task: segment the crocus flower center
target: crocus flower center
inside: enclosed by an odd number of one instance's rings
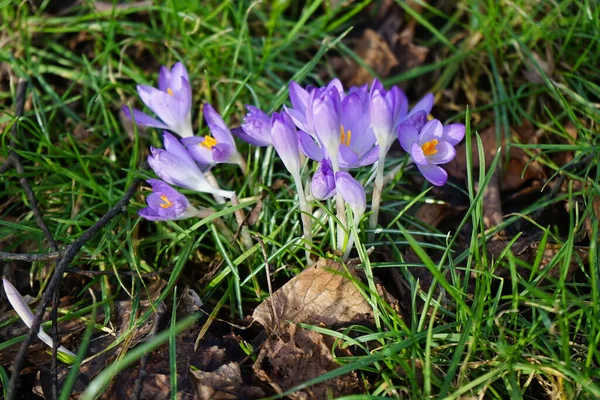
[[[167,88],[167,91],[168,95],[173,96],[174,96],[174,94],[171,88]]]
[[[211,150],[217,143],[216,139],[210,136],[205,136],[205,140],[203,142],[199,143],[199,145],[208,149]]]
[[[160,197],[163,202],[164,203],[160,204],[160,207],[164,209],[167,209],[173,206],[173,203],[171,202],[170,201],[166,195],[163,195]]]
[[[430,156],[435,154],[439,151],[436,147],[439,143],[437,139],[433,139],[433,140],[427,142],[422,145],[421,147],[425,156]]]
[[[340,127],[340,140],[341,144],[343,144],[347,146],[351,145],[350,144],[352,134],[351,130],[345,131],[345,130],[342,124]]]

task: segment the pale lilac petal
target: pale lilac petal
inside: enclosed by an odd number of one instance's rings
[[[409,154],[413,145],[414,144],[418,143],[419,139],[419,132],[414,126],[402,124],[397,128],[398,138],[402,148]]]
[[[334,88],[340,94],[344,92],[343,84],[341,82],[338,78],[335,78],[329,82],[326,88],[328,90]]]
[[[193,160],[189,153],[184,146],[176,137],[165,131],[163,134],[163,141],[165,149],[170,153],[176,156],[189,165],[194,165]],[[182,164],[182,168],[184,167]]]
[[[185,67],[181,62],[177,62],[173,67],[171,71],[170,82],[171,88],[174,93],[178,92],[182,90],[186,90],[182,87],[182,80],[189,82],[189,79],[187,71]]]
[[[152,127],[162,129],[169,129],[169,127],[155,118],[153,118],[139,110],[133,108],[133,119],[128,106],[123,106],[122,108],[123,112],[127,118],[131,120],[135,120],[135,123],[139,125],[144,126]]]
[[[379,157],[379,146],[375,146],[370,150],[365,153],[356,163],[356,164],[351,167],[353,168],[357,168],[365,166],[371,165],[377,161]]]
[[[456,155],[456,151],[453,146],[449,142],[441,141],[436,145],[437,153],[433,154],[428,157],[429,162],[435,164],[445,164],[451,161]]]
[[[268,146],[272,144],[270,141],[270,136],[268,142],[262,138],[256,136],[252,136],[246,133],[242,127],[238,127],[240,128],[235,128],[231,129],[232,134],[252,145],[260,147]]]
[[[333,196],[336,190],[334,173],[333,172],[330,161],[328,159],[324,159],[320,162],[311,182],[311,192],[314,197],[321,200],[327,199]]]
[[[217,163],[223,163],[227,162],[234,153],[234,149],[229,144],[223,143],[218,143],[212,147],[211,151],[213,160]]]
[[[314,118],[314,126],[316,135],[330,157],[336,156],[340,142],[340,131],[339,98],[337,93],[329,91],[320,98],[314,100],[312,104],[312,114]]]
[[[218,143],[225,143],[230,145],[235,148],[235,145],[232,134],[222,118],[209,103],[205,103],[203,109],[205,119],[212,134]]]
[[[418,111],[412,115],[401,122],[402,125],[410,125],[414,127],[419,131],[420,131],[427,122],[427,113],[424,111]]]
[[[419,111],[425,111],[427,115],[428,114],[430,113],[433,106],[434,101],[434,97],[433,94],[429,93],[423,97],[411,110],[408,115],[409,117]]]
[[[294,176],[298,175],[300,170],[300,163],[298,137],[296,130],[288,116],[284,113],[273,113],[271,133],[273,145],[279,156],[290,173]]]
[[[340,145],[339,150],[339,164],[340,168],[345,169],[353,168],[353,166],[357,163],[359,159],[358,155],[354,153],[351,149],[344,145]]]
[[[408,100],[404,92],[398,86],[394,86],[390,91],[391,93],[387,96],[391,96],[392,100],[393,108],[393,116],[394,126],[403,120],[407,116],[408,110]]]
[[[392,134],[394,125],[393,116],[393,111],[388,103],[380,91],[374,91],[371,97],[369,107],[369,113],[372,126],[376,137],[380,145],[386,145],[388,136]]]
[[[431,183],[436,186],[443,186],[446,182],[448,178],[447,172],[442,168],[437,165],[433,164],[423,165],[416,165],[424,177]]]
[[[351,206],[355,215],[359,217],[363,215],[366,209],[366,195],[363,186],[347,172],[341,171],[336,173],[335,177],[336,179],[336,188],[343,199],[347,203]]]
[[[297,128],[304,131],[308,132],[312,132],[313,130],[309,125],[307,121],[306,115],[298,110],[290,108],[284,106],[284,110],[292,119]]]
[[[160,91],[166,92],[170,88],[171,72],[167,67],[163,66],[162,65],[159,71],[158,82],[158,87]]]
[[[178,95],[178,117],[180,120],[179,124],[181,124],[188,119],[191,113],[192,100],[191,88],[189,82],[185,78],[181,78],[181,90]]]
[[[422,129],[420,135],[418,145],[422,145],[434,139],[441,140],[443,132],[443,126],[439,120],[433,120],[426,123]]]
[[[347,130],[352,128],[356,123],[357,125],[358,120],[363,118],[363,107],[360,96],[356,93],[352,93],[345,97],[341,103],[341,107],[340,120],[342,126]]]
[[[452,145],[455,146],[464,138],[465,134],[465,125],[461,124],[452,124],[450,125],[444,126],[442,136],[442,140],[446,141]]]
[[[410,150],[410,155],[412,159],[417,165],[421,166],[425,165],[429,165],[429,162],[422,149],[417,143],[413,143],[413,144]]]
[[[194,137],[183,138],[181,141],[185,146],[187,151],[194,160],[203,167],[209,166],[214,162],[212,153],[211,149],[202,144],[205,142],[205,137],[192,136]]]
[[[373,92],[378,91],[385,94],[386,92],[385,88],[381,82],[376,78],[375,78],[372,83],[371,86],[370,93],[372,96]]]
[[[293,81],[290,81],[289,86],[289,93],[290,99],[293,109],[294,109],[301,114],[305,114],[309,98],[309,93],[297,83]]]
[[[298,133],[300,148],[305,155],[310,158],[316,161],[321,161],[324,157],[323,150],[320,148],[312,137],[301,129]]]

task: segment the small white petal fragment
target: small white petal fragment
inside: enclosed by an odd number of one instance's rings
[[[33,325],[34,315],[23,297],[9,281],[3,278],[3,284],[8,300],[18,315],[29,328]],[[40,328],[38,336],[42,341],[52,348],[53,346],[53,339]],[[76,355],[61,345],[58,350],[58,351],[72,357],[76,357]]]

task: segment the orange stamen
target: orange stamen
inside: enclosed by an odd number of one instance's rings
[[[348,146],[350,145],[351,138],[352,134],[353,133],[349,130],[346,132],[342,124],[340,127],[340,142],[345,145]]]
[[[206,148],[210,150],[218,143],[213,137],[209,136],[205,136],[205,140],[203,142],[199,143],[199,145]]]
[[[160,204],[160,207],[164,209],[167,209],[173,206],[173,203],[169,201],[169,200],[166,195],[164,195],[160,197],[161,199],[165,203]]]
[[[167,93],[171,96],[175,95],[174,94],[171,88],[168,88],[167,91]]]
[[[421,146],[421,147],[425,156],[430,156],[435,154],[439,151],[436,147],[439,143],[437,139],[434,139],[430,141],[425,143]]]

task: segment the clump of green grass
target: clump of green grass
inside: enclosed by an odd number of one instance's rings
[[[493,398],[600,398],[598,340],[598,222],[590,205],[599,192],[597,144],[600,89],[600,9],[587,1],[563,0],[552,6],[520,0],[507,5],[463,0],[449,14],[423,2],[423,13],[415,13],[404,3],[397,3],[428,32],[419,44],[434,48],[440,59],[386,80],[390,85],[438,74],[432,88],[433,92],[455,91],[465,112],[449,112],[441,95],[437,106],[454,121],[477,122],[468,129],[467,150],[480,146],[477,131],[494,124],[499,138],[510,139],[509,128],[527,121],[543,133],[543,145],[510,144],[534,153],[548,170],[567,179],[570,191],[536,201],[489,232],[484,229],[482,194],[494,168],[472,172],[470,158],[465,193],[470,207],[453,232],[432,232],[411,219],[412,204],[433,199],[409,190],[404,174],[386,188],[383,207],[389,213],[406,210],[376,241],[376,247],[386,241],[397,262],[369,262],[363,246],[358,253],[376,274],[385,268],[397,268],[410,284],[412,308],[408,320],[398,315],[376,294],[363,289],[375,300],[379,328],[351,327],[341,332],[307,326],[338,338],[338,346],[352,346],[354,356],[338,358],[341,367],[302,387],[356,370],[370,382],[364,398],[458,398],[471,395]],[[204,101],[213,103],[233,126],[240,120],[246,103],[271,111],[284,103],[289,79],[319,82],[317,74],[327,50],[352,51],[337,43],[371,2],[359,2],[333,10],[320,1],[256,3],[230,1],[187,3],[172,1],[142,9],[135,6],[96,12],[83,5],[64,15],[49,15],[17,2],[1,1],[0,60],[13,77],[30,80],[30,99],[19,123],[20,134],[16,149],[8,148],[16,81],[9,81],[9,91],[0,95],[2,138],[1,159],[15,149],[22,158],[42,211],[58,244],[70,244],[116,203],[136,176],[151,176],[141,169],[149,145],[160,145],[159,132],[127,130],[120,118],[120,106],[135,101],[135,83],[153,84],[159,66],[185,62],[193,82],[196,126],[203,126],[198,106]],[[142,195],[135,198],[122,216],[113,221],[84,247],[73,267],[95,271],[133,271],[140,274],[169,270],[156,302],[172,296],[177,286],[191,284],[220,317],[240,320],[269,295],[264,275],[267,263],[278,267],[273,277],[282,283],[303,269],[300,223],[292,191],[275,185],[279,179],[290,180],[277,166],[271,149],[246,149],[250,175],[245,181],[226,165],[217,170],[222,186],[241,188],[242,205],[247,211],[257,204],[257,194],[266,191],[259,223],[249,229],[264,242],[267,260],[258,245],[246,251],[233,247],[208,221],[155,224],[141,221],[135,211],[144,205]],[[43,251],[47,246],[21,191],[15,170],[10,170],[1,177],[0,244],[5,251]],[[508,250],[492,260],[486,250],[493,235],[547,207],[568,202],[568,236],[559,235],[555,226],[537,226],[540,242],[535,263],[529,264]],[[99,306],[103,308],[107,325],[111,317],[110,301],[117,296],[130,297],[134,303],[146,294],[148,279],[102,276],[81,281],[68,275],[65,280],[78,286],[68,294],[81,295],[89,287],[100,288]],[[167,342],[193,321],[184,319],[106,369],[90,387],[98,394],[114,373],[137,360],[149,349]],[[404,251],[410,247],[434,280],[426,291],[410,274]],[[592,217],[592,234],[586,260],[573,256],[586,217]],[[47,279],[49,264],[36,261],[28,272],[39,297]],[[331,231],[325,226],[316,236],[318,256],[327,256]],[[545,270],[539,269],[546,242],[562,245]],[[550,156],[563,150],[573,152],[573,161],[566,166],[555,165]],[[573,258],[586,278],[572,283],[566,275]],[[233,222],[233,209],[216,206],[209,197],[197,198],[215,207],[226,221]],[[471,227],[468,247],[457,246],[462,227]],[[223,263],[211,278],[197,282],[211,270],[210,258]],[[131,323],[139,327],[154,316],[152,309]],[[566,125],[571,122],[579,133],[575,140],[568,138]],[[74,314],[92,303],[81,301],[68,308]],[[114,342],[124,342],[135,330],[131,329]],[[427,239],[428,247],[413,239],[417,234]],[[557,278],[547,275],[551,267],[561,271]],[[0,368],[0,378],[6,388],[7,372]],[[493,159],[493,165],[502,165],[504,153]],[[428,251],[432,246],[441,257],[432,258]]]

